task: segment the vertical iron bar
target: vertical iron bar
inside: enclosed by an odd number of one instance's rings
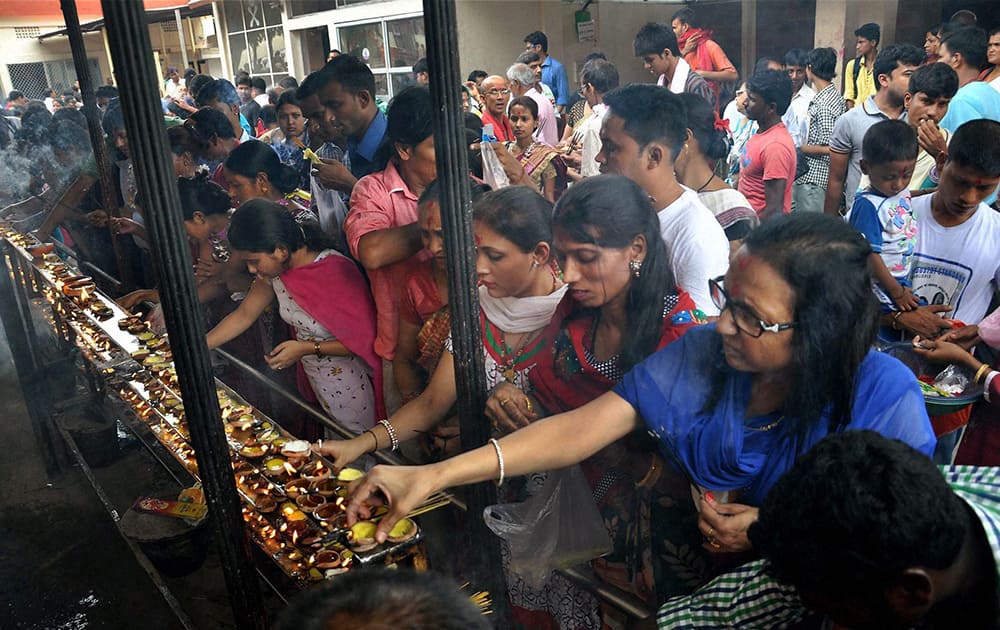
[[[437,176],[441,186],[441,210],[447,260],[452,334],[454,353],[458,411],[461,422],[461,439],[463,450],[469,450],[484,445],[490,437],[490,426],[483,413],[487,396],[484,379],[485,371],[482,340],[479,324],[479,305],[475,264],[476,256],[472,230],[470,192],[466,183],[468,176],[468,159],[459,89],[461,83],[455,1],[424,0],[424,19],[434,112]],[[482,517],[483,509],[497,501],[496,488],[488,482],[469,487],[467,520],[471,542],[468,559],[476,585],[493,593],[495,626],[501,628],[511,627],[498,539],[486,526]]]
[[[239,628],[263,629],[266,623],[257,576],[254,568],[220,413],[200,309],[197,300],[177,188],[167,142],[153,57],[142,0],[101,0],[110,47],[119,84],[123,112],[137,186],[149,209],[147,219],[154,265],[158,276],[164,316],[199,470],[210,510],[213,533],[220,555],[235,621]]]
[[[60,2],[70,43],[76,73],[84,105],[83,112],[86,118],[101,187],[103,208],[109,217],[120,217],[120,209],[115,198],[111,166],[101,122],[101,113],[96,102],[95,90],[87,61],[87,53],[76,6],[76,0],[61,0]],[[118,278],[123,284],[123,293],[133,289],[133,280],[130,267],[125,259],[119,242],[109,221],[107,225],[118,269]]]
[[[51,400],[45,390],[44,376],[39,372],[37,358],[31,347],[32,332],[28,330],[23,319],[22,301],[27,299],[24,289],[18,282],[19,273],[16,267],[19,254],[0,241],[0,321],[5,332],[37,447],[42,455],[47,474],[54,475],[59,469],[52,436],[52,420],[45,402]]]

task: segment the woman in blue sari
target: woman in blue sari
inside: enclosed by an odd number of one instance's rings
[[[658,438],[663,455],[689,480],[698,511],[698,525],[707,549],[714,552],[742,552],[751,549],[745,532],[756,519],[757,506],[777,479],[792,466],[795,459],[828,433],[869,428],[930,455],[936,444],[918,384],[910,371],[896,360],[872,350],[879,308],[870,293],[869,248],[843,221],[820,215],[787,215],[753,231],[735,256],[726,277],[712,281],[712,295],[722,313],[716,323],[696,328],[633,368],[612,391],[581,407],[532,424],[484,447],[427,467],[375,467],[353,493],[349,509],[351,518],[367,515],[370,505],[388,498],[390,512],[380,523],[377,537],[383,540],[391,525],[432,492],[451,486],[560,468],[576,463],[637,429],[645,428]]]

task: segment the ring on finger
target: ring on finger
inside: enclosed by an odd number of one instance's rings
[[[501,399],[499,402],[500,406],[503,407],[509,402],[509,399]]]
[[[715,532],[714,528],[710,526],[708,530],[707,536],[710,540],[714,540],[714,536]]]
[[[721,545],[714,537],[709,539],[709,545],[714,549],[721,549]]]

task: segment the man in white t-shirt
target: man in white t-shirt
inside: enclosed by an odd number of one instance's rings
[[[575,180],[599,174],[600,170],[596,159],[601,150],[600,131],[607,108],[603,102],[603,95],[619,86],[619,75],[616,66],[607,60],[594,59],[587,62],[582,69],[580,79],[580,93],[586,100],[592,111],[592,115],[585,120],[580,130],[581,138],[580,170],[570,169],[570,176]]]
[[[918,232],[910,278],[914,293],[929,304],[908,312],[899,312],[885,316],[883,323],[926,337],[934,337],[952,327],[941,316],[976,325],[986,315],[994,292],[1000,284],[1000,215],[983,202],[1000,184],[1000,123],[985,119],[967,122],[957,130],[948,148],[948,154],[939,161],[940,181],[937,193],[915,197],[912,201],[912,210],[918,226]]]
[[[801,147],[807,141],[809,120],[808,107],[817,93],[806,81],[806,69],[808,52],[799,48],[792,48],[784,55],[784,63],[785,69],[792,83],[792,96],[789,107],[789,111],[793,112],[798,126],[794,128],[784,121],[792,137],[796,147]]]
[[[679,96],[657,86],[632,84],[607,93],[603,99],[608,108],[601,131],[602,149],[597,159],[603,172],[625,176],[639,184],[651,198],[658,212],[662,235],[677,284],[691,296],[697,306],[709,316],[718,316],[719,312],[710,298],[708,280],[726,274],[729,262],[730,245],[723,229],[710,210],[702,204],[695,192],[681,185],[674,176],[674,161],[687,139],[687,118],[683,102]]]

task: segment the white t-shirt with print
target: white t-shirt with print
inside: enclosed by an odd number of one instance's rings
[[[708,285],[709,280],[727,273],[729,263],[730,245],[723,229],[713,214],[700,200],[694,191],[685,187],[683,194],[675,201],[658,212],[661,231],[671,267],[678,285],[690,295],[699,309],[709,316],[716,316],[720,313],[711,300]]]
[[[934,218],[931,211],[931,202],[937,193],[912,198],[912,213],[920,226],[910,276],[914,293],[931,304],[950,304],[954,309],[945,316],[968,324],[977,324],[985,317],[995,288],[1000,285],[1000,215],[982,202],[972,217],[956,227],[943,227]]]

